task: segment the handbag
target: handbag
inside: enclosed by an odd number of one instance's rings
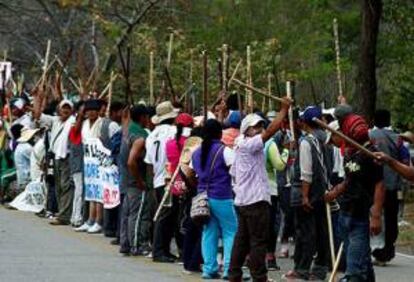
[[[211,213],[208,201],[208,190],[214,166],[219,153],[223,150],[224,146],[222,145],[216,152],[211,165],[206,190],[200,193],[193,198],[191,206],[190,215],[191,218],[195,224],[200,225],[206,224],[210,220]]]

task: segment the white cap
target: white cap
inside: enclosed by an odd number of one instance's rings
[[[249,127],[251,127],[255,126],[260,122],[264,122],[264,119],[258,115],[253,113],[246,116],[242,121],[240,131],[241,129],[241,134],[245,134]]]
[[[73,110],[74,105],[73,104],[70,100],[65,99],[63,100],[59,103],[59,108],[61,108],[66,105],[70,106]]]

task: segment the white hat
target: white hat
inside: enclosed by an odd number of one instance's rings
[[[11,103],[11,107],[15,107],[21,110],[23,109],[26,104],[25,100],[21,98],[18,98],[14,100]]]
[[[20,138],[16,141],[19,143],[23,143],[27,142],[32,139],[35,134],[39,131],[39,129],[35,129],[23,128],[21,134]]]
[[[330,122],[328,126],[335,130],[339,130],[340,128],[339,121],[337,120]],[[332,132],[328,130],[326,138],[326,142],[324,143],[328,144],[330,141],[332,136]]]
[[[74,105],[73,104],[70,100],[65,99],[63,100],[59,103],[59,108],[61,108],[66,105],[70,106],[73,110]]]
[[[165,120],[170,119],[176,118],[178,114],[179,110],[174,108],[171,102],[170,101],[166,101],[159,104],[156,108],[156,115],[151,118],[152,123],[154,124],[158,124]]]
[[[264,122],[264,119],[258,115],[253,113],[246,116],[242,121],[240,131],[241,129],[241,134],[245,134],[249,127],[255,126],[260,122]]]

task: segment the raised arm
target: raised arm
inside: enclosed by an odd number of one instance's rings
[[[292,101],[289,98],[285,97],[281,105],[281,109],[276,118],[272,121],[268,127],[261,135],[264,143],[272,137],[273,137],[280,127],[287,114]]]

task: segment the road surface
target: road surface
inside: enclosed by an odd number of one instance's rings
[[[101,282],[142,281],[202,281],[198,275],[186,275],[182,273],[182,266],[175,264],[157,264],[145,258],[129,257],[124,257],[117,252],[117,248],[109,244],[109,239],[99,235],[92,235],[75,233],[67,226],[50,226],[45,219],[38,218],[32,214],[8,210],[0,207],[0,281],[15,282],[43,282],[47,281],[60,282],[72,281],[79,282],[97,281]],[[402,255],[398,255],[391,265],[384,268],[376,268],[377,281],[382,282],[399,281],[403,282],[414,281],[414,257]],[[282,274],[292,267],[292,260],[279,260],[282,272],[272,272],[270,276],[279,282]]]

